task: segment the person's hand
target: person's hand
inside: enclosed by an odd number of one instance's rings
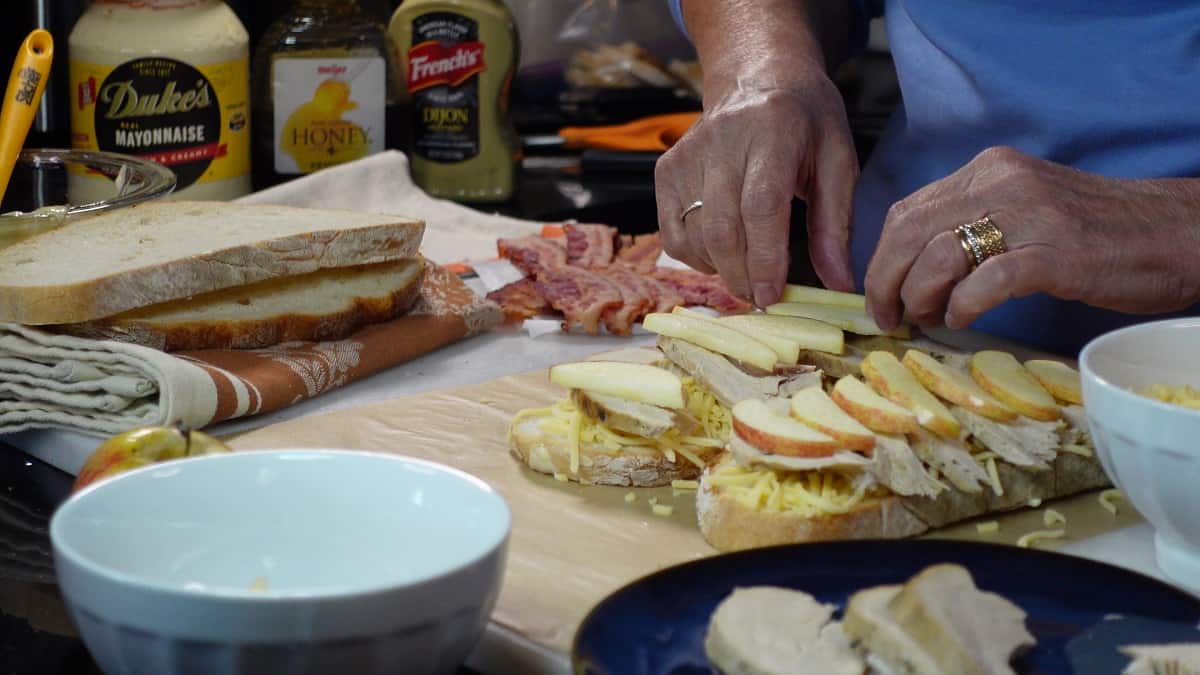
[[[666,253],[699,270],[719,273],[734,294],[753,299],[760,307],[778,301],[787,279],[791,201],[794,195],[807,200],[809,247],[814,269],[826,285],[837,290],[854,290],[848,255],[851,204],[858,168],[842,97],[819,63],[788,73],[788,81],[756,82],[733,80],[726,91],[715,92],[697,124],[657,162],[655,176],[659,225]],[[683,211],[696,200],[703,200],[703,207],[682,218]]]
[[[905,313],[918,324],[962,328],[1007,299],[1042,292],[1061,298],[1128,313],[1155,313],[1182,309],[1200,300],[1200,181],[1193,179],[1118,179],[1092,174],[1029,156],[1010,148],[998,147],[984,151],[959,171],[920,190],[891,207],[866,276],[867,309],[883,328],[895,327]],[[1003,234],[1008,252],[987,259],[973,271],[954,227],[988,216]]]

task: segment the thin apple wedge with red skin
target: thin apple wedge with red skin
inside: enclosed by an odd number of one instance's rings
[[[875,435],[870,430],[840,408],[824,391],[820,386],[804,389],[793,394],[790,403],[790,413],[791,417],[812,428],[831,437],[839,443],[842,448],[868,454],[874,449],[876,441]]]
[[[746,442],[767,453],[796,457],[832,457],[841,447],[835,439],[783,414],[775,412],[763,401],[756,399],[747,399],[736,404],[731,412],[733,430]]]
[[[871,430],[879,433],[896,434],[912,434],[917,432],[920,426],[915,415],[907,409],[881,396],[853,375],[846,375],[837,381],[830,395],[831,399],[843,410]]]

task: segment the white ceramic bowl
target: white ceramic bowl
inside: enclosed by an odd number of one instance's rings
[[[70,498],[52,517],[51,535],[59,584],[74,621],[95,660],[106,673],[288,674],[293,673],[446,673],[458,667],[482,634],[499,592],[511,518],[504,500],[486,484],[457,470],[421,460],[361,452],[330,450],[272,450],[200,457],[149,466],[94,485]]]
[[[1193,589],[1200,589],[1200,411],[1151,399],[1133,391],[1151,384],[1200,386],[1200,317],[1145,323],[1114,331],[1096,338],[1083,349],[1080,360],[1085,407],[1094,444],[1107,474],[1155,529],[1155,546],[1159,567],[1172,579]]]

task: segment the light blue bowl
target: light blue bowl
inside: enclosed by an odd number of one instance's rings
[[[200,457],[149,466],[94,485],[70,498],[52,517],[51,531],[58,581],[69,610],[93,657],[106,673],[212,673],[451,673],[466,657],[483,632],[499,592],[512,516],[503,499],[486,484],[460,471],[426,461],[389,455],[339,450],[272,450]]]
[[[1195,591],[1200,591],[1200,410],[1162,402],[1135,392],[1152,384],[1200,386],[1200,317],[1141,323],[1102,335],[1084,347],[1080,359],[1084,404],[1096,452],[1108,476],[1154,528],[1157,563],[1168,577]]]

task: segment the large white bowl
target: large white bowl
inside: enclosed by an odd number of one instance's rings
[[[1085,407],[1094,444],[1107,474],[1155,529],[1155,546],[1159,566],[1168,577],[1193,589],[1200,589],[1200,411],[1154,400],[1133,391],[1151,384],[1200,386],[1200,317],[1145,323],[1114,331],[1096,338],[1083,349],[1080,360]]]
[[[70,498],[52,517],[51,535],[59,584],[72,617],[95,660],[106,673],[286,674],[291,673],[441,673],[454,671],[480,638],[499,592],[511,517],[504,500],[483,482],[457,470],[421,460],[362,452],[327,450],[274,450],[209,456],[154,465],[96,484]]]

